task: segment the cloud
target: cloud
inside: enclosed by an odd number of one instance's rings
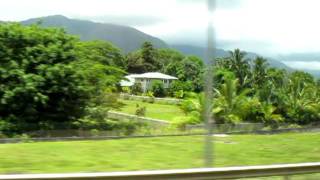
[[[216,5],[217,9],[230,9],[230,10],[234,9],[241,8],[242,4],[242,1],[240,0],[216,0]]]
[[[150,26],[158,24],[163,22],[167,20],[166,19],[162,17],[156,16],[135,15],[129,15],[131,16],[123,15],[106,15],[102,16],[93,16],[79,17],[77,18],[83,19],[90,20],[98,22],[106,23],[110,23],[123,25],[130,26]]]
[[[292,68],[302,70],[320,70],[320,62],[318,61],[282,61],[284,64]]]
[[[273,52],[274,44],[270,42],[266,41],[252,40],[245,39],[239,40],[230,40],[218,39],[217,42],[217,46],[220,48],[227,49],[231,50],[229,49],[241,48],[242,50],[254,52],[260,54],[269,54]]]
[[[79,18],[96,21],[113,23],[132,26],[140,30],[163,39],[171,43],[175,41],[182,43],[184,42],[193,45],[204,44],[206,40],[206,30],[209,17],[207,11],[206,0],[108,0],[15,0],[1,0],[0,13],[0,20],[21,20],[35,17],[59,14],[69,17]],[[215,29],[218,40],[223,47],[228,47],[246,49],[257,52],[261,54],[273,55],[290,53],[295,52],[320,52],[320,47],[317,42],[320,42],[320,26],[317,22],[320,15],[319,9],[320,5],[320,0],[217,0],[216,5],[216,11],[213,18],[214,19]]]
[[[242,3],[242,0],[215,0],[214,3],[216,8],[221,9],[232,9],[241,7]],[[206,4],[208,3],[207,0],[177,0],[177,3],[187,5],[185,4],[189,5],[202,4]]]

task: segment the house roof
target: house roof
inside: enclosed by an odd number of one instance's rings
[[[133,74],[125,76],[125,78],[128,80],[121,80],[120,85],[123,86],[131,86],[135,83],[135,79],[137,78],[146,79],[162,79],[171,80],[175,80],[179,79],[173,76],[167,75],[162,73],[154,72],[147,72],[149,73],[137,74]]]
[[[147,72],[149,73],[137,74],[132,74],[125,77],[129,78],[127,77],[134,78],[140,78],[155,79],[164,79],[171,80],[175,80],[179,79],[173,76],[167,75],[162,73],[156,72]]]
[[[127,76],[124,77],[128,80],[121,80],[120,83],[121,86],[133,86],[135,82],[135,79],[131,77]]]

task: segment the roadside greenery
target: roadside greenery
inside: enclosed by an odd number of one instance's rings
[[[42,129],[70,128],[77,125],[84,120],[97,121],[101,122],[106,121],[105,113],[109,108],[117,106],[117,98],[111,93],[116,91],[116,85],[126,72],[121,70],[122,64],[118,66],[115,60],[122,56],[119,50],[108,43],[102,42],[81,42],[76,38],[65,33],[62,29],[50,28],[41,28],[36,25],[28,26],[24,26],[14,23],[5,23],[0,25],[0,96],[0,131],[5,134],[10,135],[18,134],[24,131],[30,131]]]
[[[0,151],[0,173],[4,174],[21,173],[51,173],[74,172],[118,171],[139,170],[164,169],[192,168],[203,167],[204,163],[204,136],[180,136],[178,137],[138,138],[133,138],[117,140],[50,142],[24,143],[10,144],[2,144]],[[262,135],[233,135],[225,137],[214,137],[214,167],[259,165],[293,163],[314,162],[320,161],[320,142],[319,133],[296,133],[292,134]]]
[[[274,126],[281,122],[303,125],[313,123],[319,123],[320,117],[319,111],[320,106],[319,101],[319,92],[320,88],[319,84],[314,77],[307,73],[299,71],[289,72],[285,70],[269,67],[267,60],[261,57],[257,57],[253,60],[245,60],[245,53],[237,49],[234,51],[230,52],[230,57],[220,59],[215,62],[215,86],[213,115],[216,117],[217,121],[222,123],[227,122],[262,122]]]
[[[126,54],[109,42],[101,41],[81,41],[76,37],[66,34],[65,30],[54,28],[42,28],[37,25],[23,26],[17,23],[1,23],[0,29],[0,131],[7,135],[21,134],[26,131],[66,128],[89,128],[91,123],[108,130],[113,128],[107,117],[107,112],[111,109],[121,109],[122,105],[118,100],[118,93],[122,92],[150,96],[150,103],[154,103],[154,97],[162,97],[169,96],[185,100],[180,106],[169,110],[178,110],[174,117],[165,113],[153,112],[147,105],[143,114],[158,114],[155,118],[167,120],[178,119],[178,125],[202,123],[204,74],[208,69],[200,58],[183,54],[173,49],[157,49],[149,42],[143,43],[140,49]],[[320,82],[308,73],[297,71],[290,71],[270,67],[265,58],[259,57],[248,59],[245,52],[235,48],[228,57],[213,59],[214,69],[214,85],[212,113],[217,123],[237,123],[244,122],[263,123],[275,128],[280,123],[285,123],[303,125],[320,123]],[[179,77],[178,81],[171,83],[169,88],[165,88],[161,81],[154,81],[147,92],[143,92],[141,84],[137,83],[130,88],[120,88],[119,83],[126,74],[150,72],[156,71]]]

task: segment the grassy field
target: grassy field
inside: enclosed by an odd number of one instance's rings
[[[184,137],[170,137],[148,138],[123,139],[119,140],[91,141],[55,142],[4,144],[0,144],[0,173],[42,173],[65,172],[86,172],[111,171],[158,169],[189,168],[202,167],[204,163],[203,158],[204,136],[186,136]],[[320,133],[304,133],[302,134],[262,135],[237,135],[225,137],[215,137],[214,152],[214,166],[237,166],[267,164],[309,162],[320,161]]]
[[[120,101],[124,103],[124,105],[120,110],[120,112],[131,114],[135,114],[137,103],[141,107],[145,106],[146,108],[146,114],[145,116],[147,117],[164,120],[173,121],[175,117],[181,116],[185,116],[185,115],[180,108],[176,105],[160,104],[154,103],[150,103],[138,101],[126,100],[122,100]]]

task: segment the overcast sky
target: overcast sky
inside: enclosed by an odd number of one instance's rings
[[[140,30],[163,39],[169,43],[184,43],[202,45],[205,41],[205,33],[208,17],[207,9],[205,1],[199,0],[1,0],[0,5],[0,20],[22,20],[34,17],[61,14],[72,18],[85,19],[102,22],[108,22],[132,26]],[[218,0],[214,21],[219,47],[227,49],[240,48],[245,50],[276,57],[280,54],[284,54],[292,52],[320,52],[320,26],[319,22],[320,12],[320,0]]]

